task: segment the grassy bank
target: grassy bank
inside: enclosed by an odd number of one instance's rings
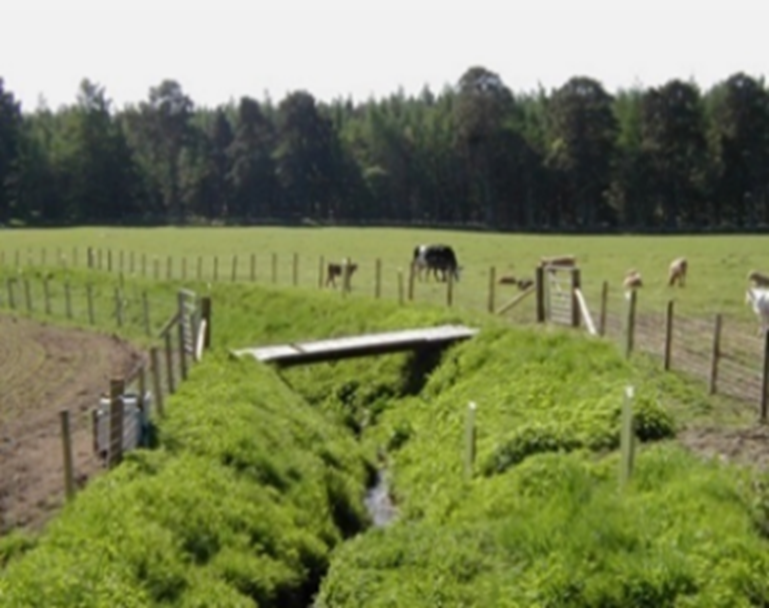
[[[217,284],[210,287],[214,305],[214,348],[168,403],[168,417],[159,423],[159,450],[135,453],[115,471],[88,486],[31,547],[20,543],[0,578],[0,603],[4,606],[307,606],[317,590],[317,606],[751,606],[769,602],[769,546],[765,539],[768,501],[753,473],[686,454],[671,441],[678,423],[708,411],[710,401],[674,374],[662,376],[623,359],[613,345],[560,330],[511,328],[494,319],[423,305],[404,307],[355,297],[342,304],[338,295]],[[236,361],[226,355],[229,348],[461,321],[482,328],[480,335],[432,361],[405,354],[296,368],[280,373],[248,360]],[[617,487],[619,416],[624,386],[636,388],[637,434],[643,442],[633,480],[624,493]],[[362,501],[375,465],[383,468],[394,493],[399,517],[388,527],[372,529]],[[477,403],[478,450],[471,482],[463,474],[464,421],[468,401]]]

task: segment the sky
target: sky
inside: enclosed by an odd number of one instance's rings
[[[306,90],[323,102],[342,97],[359,101],[393,94],[401,87],[407,94],[417,94],[426,84],[435,92],[455,83],[467,68],[479,65],[496,72],[514,93],[556,88],[577,74],[596,78],[611,92],[637,85],[658,86],[673,78],[692,80],[705,89],[741,70],[756,78],[769,74],[769,0],[473,0],[269,0],[0,0],[0,76],[26,112],[34,110],[42,97],[52,110],[75,101],[79,82],[85,77],[103,86],[116,108],[146,99],[150,88],[165,79],[177,80],[196,105],[212,107],[246,95],[263,100],[267,94],[277,103],[290,91]]]

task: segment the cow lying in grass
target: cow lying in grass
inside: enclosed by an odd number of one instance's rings
[[[679,287],[685,287],[685,281],[688,268],[688,263],[686,259],[682,257],[674,260],[669,266],[668,285],[672,286],[677,283]]]
[[[529,279],[517,279],[512,276],[506,275],[501,277],[497,282],[501,285],[515,285],[522,291],[527,289],[533,285],[533,280]]]
[[[325,284],[327,287],[330,283],[336,289],[336,277],[340,277],[344,280],[343,272],[346,266],[348,274],[348,279],[351,279],[352,275],[357,269],[357,264],[345,261],[342,263],[329,263],[327,267],[327,276]]]

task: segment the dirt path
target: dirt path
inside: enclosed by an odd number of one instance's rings
[[[0,315],[0,532],[13,527],[39,528],[63,502],[62,443],[60,433],[59,410],[67,408],[70,413],[76,478],[80,485],[103,468],[93,452],[89,412],[98,402],[99,396],[107,390],[110,378],[127,374],[137,365],[141,355],[131,345],[115,337],[100,335],[80,330],[59,328],[24,319]]]

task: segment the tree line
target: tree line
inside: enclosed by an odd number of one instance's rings
[[[696,84],[676,79],[657,87],[623,89],[611,95],[595,78],[575,77],[551,92],[513,93],[495,72],[478,66],[469,68],[455,84],[436,94],[427,87],[414,97],[401,93],[356,104],[343,99],[321,104],[307,91],[292,92],[278,103],[248,97],[214,108],[197,107],[178,82],[169,79],[150,89],[148,99],[115,111],[103,87],[84,79],[73,104],[53,111],[43,104],[31,112],[24,111],[0,78],[0,225],[24,225],[305,222],[468,224],[503,230],[615,231],[754,230],[769,226],[769,97],[764,81],[738,72],[703,93]]]

